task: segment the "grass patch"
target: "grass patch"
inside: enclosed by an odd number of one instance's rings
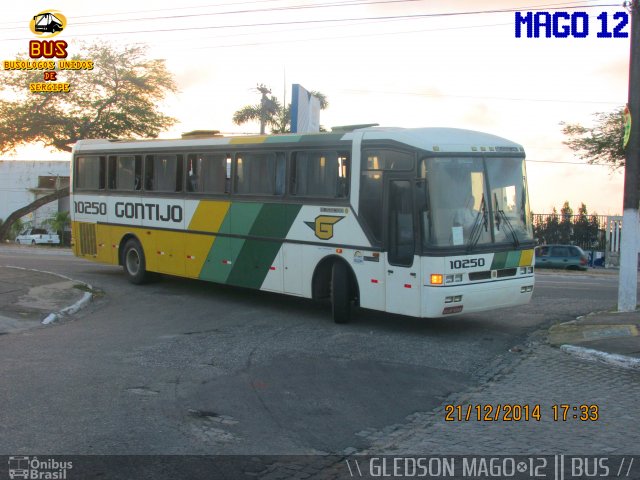
[[[98,297],[100,296],[104,296],[104,291],[100,290],[101,289],[92,288],[89,286],[85,284],[75,284],[73,288],[75,288],[81,291],[86,292]]]

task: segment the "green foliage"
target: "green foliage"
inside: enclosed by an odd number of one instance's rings
[[[175,119],[160,113],[157,105],[171,92],[176,92],[176,85],[163,60],[147,59],[145,47],[137,45],[118,48],[105,43],[82,44],[79,49],[71,47],[70,51],[78,53],[67,60],[93,60],[94,70],[78,70],[58,71],[58,81],[70,83],[70,93],[30,92],[29,82],[42,82],[42,72],[19,71],[0,71],[0,153],[12,151],[20,145],[39,142],[46,147],[69,152],[72,145],[80,139],[89,138],[157,137],[159,133],[176,123]]]
[[[554,207],[551,214],[545,221],[543,225],[542,229],[540,233],[542,238],[546,244],[556,243],[560,243],[560,224],[558,214],[556,208]]]
[[[50,229],[58,234],[60,238],[60,245],[67,243],[65,233],[71,225],[70,211],[58,211],[49,218],[44,221],[43,224],[48,225]]]
[[[271,129],[272,133],[282,133],[286,132],[287,122],[286,116],[289,114],[288,109],[285,109],[276,97],[265,95],[260,104],[252,105],[248,105],[243,107],[234,113],[232,119],[235,124],[240,125],[253,121],[260,122]]]
[[[559,243],[566,244],[570,243],[571,238],[573,233],[572,222],[573,210],[570,206],[568,201],[565,201],[562,208],[560,212],[561,218],[558,231],[559,235]]]
[[[22,220],[18,219],[12,223],[8,236],[8,240],[13,241],[14,241],[17,236],[24,231],[28,224]]]
[[[261,104],[243,106],[233,114],[232,120],[236,125],[240,125],[254,121],[259,122],[270,129],[271,133],[275,134],[291,132],[291,104],[284,106],[277,97],[270,95],[270,91],[266,86],[259,84],[256,89],[262,94]],[[319,92],[313,91],[309,93],[319,98],[321,111],[325,109],[330,105],[325,95]]]
[[[59,211],[54,214],[49,218],[44,221],[43,223],[48,226],[62,237],[64,232],[71,224],[70,215],[70,211]]]
[[[573,150],[579,158],[593,164],[607,164],[614,168],[622,168],[625,163],[625,151],[623,147],[624,128],[623,107],[611,112],[600,112],[595,114],[595,126],[588,128],[578,124],[569,124],[561,122],[563,127],[562,132],[570,138],[563,143]]]
[[[575,216],[569,202],[565,201],[559,214],[555,207],[550,215],[538,215],[532,214],[534,236],[540,244],[568,244],[577,245],[587,249],[604,249],[604,232],[601,228],[597,213],[588,214],[587,206],[582,202]]]

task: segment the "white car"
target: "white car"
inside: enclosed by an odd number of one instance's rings
[[[48,233],[45,229],[37,228],[32,228],[26,230],[16,237],[16,243],[21,244],[27,244],[31,245],[42,244],[60,244],[60,240],[59,235],[55,234]]]

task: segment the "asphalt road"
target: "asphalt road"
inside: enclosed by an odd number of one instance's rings
[[[14,455],[35,453],[62,454],[283,454],[336,453],[368,447],[368,432],[383,430],[386,426],[405,422],[408,415],[433,410],[450,394],[477,384],[496,362],[508,362],[530,335],[538,336],[553,323],[616,305],[617,275],[539,273],[532,303],[524,307],[436,320],[423,320],[359,310],[350,324],[337,326],[330,319],[329,306],[289,297],[167,277],[147,286],[135,287],[124,280],[119,268],[98,265],[50,250],[36,256],[30,249],[0,252],[0,265],[12,265],[58,272],[89,283],[104,292],[86,309],[67,322],[22,333],[0,336],[0,377],[4,380],[0,395],[0,454]]]

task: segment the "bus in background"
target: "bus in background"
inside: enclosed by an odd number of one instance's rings
[[[126,276],[134,285],[146,282],[152,272],[331,301],[333,318],[338,324],[349,320],[353,306],[417,317],[440,317],[526,304],[532,297],[534,253],[523,147],[515,143],[486,133],[447,128],[394,128],[366,127],[334,129],[331,133],[165,140],[80,140],[74,148],[72,167],[72,226],[74,255],[100,262],[122,266]]]

